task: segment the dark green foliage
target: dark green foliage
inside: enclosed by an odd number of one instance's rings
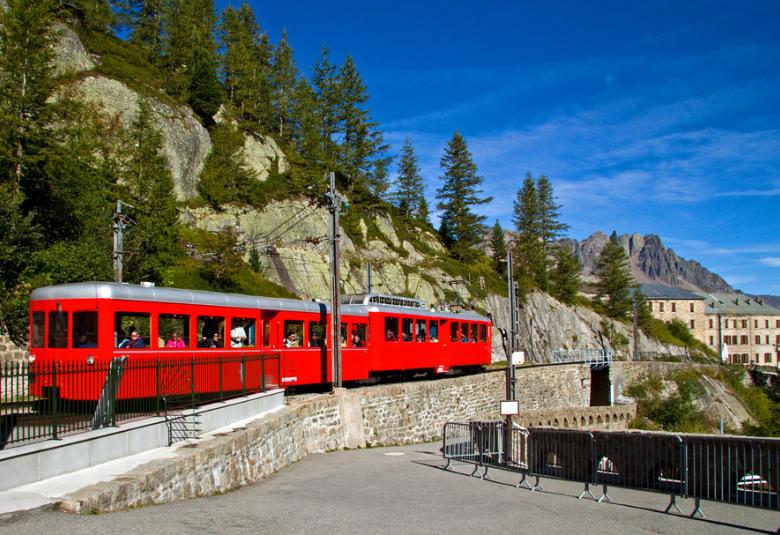
[[[616,233],[613,232],[598,259],[596,273],[598,277],[597,290],[597,297],[605,307],[606,314],[610,317],[616,319],[626,319],[631,312],[632,304],[629,289],[634,282],[628,266],[628,259],[624,249],[617,239]]]
[[[553,265],[553,259],[556,254],[556,243],[568,226],[560,222],[559,205],[555,202],[551,183],[544,174],[536,180],[528,173],[514,203],[514,220],[518,236],[516,244],[516,262],[518,279],[525,280],[527,285],[533,284],[545,291],[550,291],[550,271]]]
[[[627,395],[636,398],[638,405],[637,419],[632,423],[632,427],[677,432],[713,432],[716,426],[714,422],[704,413],[696,408],[695,401],[703,393],[702,388],[698,383],[698,374],[693,370],[682,370],[672,375],[671,379],[676,385],[677,391],[666,398],[662,397],[663,383],[661,377],[656,375],[631,385],[624,391]]]
[[[275,125],[273,117],[271,67],[271,47],[267,36],[261,29],[250,6],[244,2],[237,11],[229,5],[223,12],[220,27],[220,38],[223,49],[221,70],[229,102],[232,106],[240,123],[245,124],[250,128],[270,133]]]
[[[748,408],[752,416],[757,420],[756,425],[749,422],[743,422],[743,432],[748,435],[756,436],[775,437],[780,437],[780,397],[776,379],[773,387],[768,386],[764,388],[754,386],[745,386],[745,379],[746,369],[740,365],[727,365],[719,369],[718,378],[728,384],[738,395]]]
[[[74,6],[78,8],[83,15],[85,25],[90,29],[106,32],[117,22],[116,16],[109,0],[71,0]]]
[[[420,206],[424,201],[424,184],[417,161],[417,157],[410,139],[406,138],[401,150],[401,155],[399,163],[397,183],[393,198],[395,205],[398,207],[402,214],[409,218],[420,218]]]
[[[455,133],[448,143],[440,163],[443,173],[441,179],[444,184],[437,190],[438,208],[441,212],[440,234],[455,258],[468,261],[478,256],[475,249],[482,236],[482,224],[486,217],[474,213],[473,208],[491,201],[492,197],[480,197],[482,179],[477,173],[477,168],[467,147],[465,140],[459,133]]]
[[[550,292],[552,296],[562,302],[570,305],[575,303],[580,288],[581,282],[580,274],[582,270],[582,265],[578,259],[573,255],[570,249],[560,244],[556,249],[554,259],[554,267],[550,273]]]
[[[178,212],[173,190],[173,181],[165,159],[161,152],[163,138],[152,122],[152,112],[148,103],[142,99],[137,115],[130,128],[125,160],[121,169],[122,182],[127,188],[120,195],[120,199],[132,205],[131,215],[136,222],[128,230],[125,245],[127,251],[126,280],[133,282],[148,281],[163,284],[166,272],[175,263],[181,252],[177,243],[178,223]]]
[[[507,247],[504,235],[504,231],[497,220],[493,226],[490,238],[490,244],[493,254],[493,261],[494,269],[499,273],[504,274],[507,270]]]
[[[296,88],[298,77],[298,70],[295,65],[293,50],[289,44],[285,30],[273,54],[271,69],[271,75],[274,109],[274,118],[275,130],[279,142],[287,146],[292,142],[293,130],[298,119],[295,115],[295,108]]]
[[[199,193],[215,208],[227,203],[250,203],[256,196],[256,189],[257,179],[254,172],[246,165],[241,151],[244,143],[244,134],[238,130],[228,114],[224,121],[215,125],[212,129],[213,148],[206,159],[200,176]]]
[[[166,9],[167,5],[166,0],[122,0],[116,1],[120,24],[129,29],[130,33],[130,42],[142,49],[146,60],[154,64],[159,64],[162,58],[164,39],[164,22],[167,15]]]
[[[188,71],[189,83],[189,95],[188,102],[196,113],[208,124],[212,123],[212,118],[217,112],[222,100],[222,89],[217,76],[217,65],[216,58],[205,47],[198,47],[193,51]]]

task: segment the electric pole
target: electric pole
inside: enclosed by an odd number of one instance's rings
[[[124,253],[123,246],[123,234],[128,225],[134,222],[127,215],[122,213],[122,205],[126,206],[130,208],[134,208],[133,206],[120,200],[116,200],[116,209],[113,221],[113,259],[115,278],[116,282],[123,282],[123,276]]]
[[[330,214],[330,226],[329,230],[331,277],[331,333],[332,351],[331,355],[332,367],[332,385],[333,389],[342,387],[341,344],[340,334],[341,330],[340,319],[340,283],[339,260],[339,244],[340,240],[339,227],[339,213],[342,201],[341,196],[336,192],[335,172],[329,172],[328,176],[330,185],[326,197],[328,201],[328,210]]]

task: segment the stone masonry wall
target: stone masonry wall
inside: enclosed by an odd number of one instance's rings
[[[4,334],[0,334],[0,363],[12,361],[18,361],[26,359],[28,353],[26,348],[18,346],[11,341],[10,337]]]
[[[310,454],[346,448],[407,444],[440,439],[445,422],[500,418],[498,401],[505,398],[504,373],[486,373],[456,378],[342,390],[335,395],[314,395],[291,398],[286,407],[263,418],[228,432],[211,436],[177,449],[175,459],[156,460],[132,470],[116,480],[96,484],[64,497],[60,509],[73,512],[109,511],[215,494],[254,483]],[[612,420],[616,407],[586,408],[583,404],[582,370],[572,371],[563,366],[546,369],[532,368],[519,370],[518,390],[524,408],[547,406],[545,414],[567,414]],[[567,396],[579,404],[578,408],[562,411]],[[572,390],[562,384],[564,378],[579,381]],[[564,397],[557,390],[568,392]],[[542,413],[531,413],[538,418]]]

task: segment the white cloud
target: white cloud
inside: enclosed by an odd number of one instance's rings
[[[780,267],[780,257],[766,257],[760,259],[761,263],[768,266],[773,267]]]

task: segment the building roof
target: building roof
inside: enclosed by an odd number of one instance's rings
[[[712,314],[745,315],[756,316],[756,315],[771,316],[780,316],[780,310],[777,309],[765,303],[762,299],[743,294],[735,293],[719,294],[709,293],[701,294],[705,300],[705,313]]]
[[[702,300],[706,298],[698,294],[677,288],[656,283],[640,284],[640,291],[648,300]]]

